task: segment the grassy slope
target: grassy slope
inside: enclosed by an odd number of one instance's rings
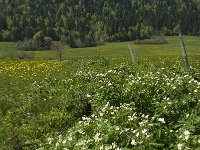
[[[0,42],[0,56],[5,55],[5,54],[10,52],[18,50],[16,48],[16,43],[10,42]]]
[[[72,142],[59,142],[75,146],[78,142],[91,139],[95,148],[99,149],[93,137],[96,137],[96,132],[100,133],[104,139],[109,138],[108,143],[105,139],[104,145],[116,143],[120,146],[131,144],[132,137],[137,137],[131,132],[137,128],[140,138],[144,141],[138,149],[176,149],[178,143],[182,143],[194,149],[198,146],[196,136],[199,136],[199,126],[193,123],[196,118],[198,119],[197,113],[199,112],[199,87],[197,90],[197,79],[199,82],[199,71],[189,73],[180,68],[179,64],[175,64],[165,69],[157,67],[148,67],[141,65],[136,66],[127,64],[123,64],[117,67],[113,66],[104,66],[104,61],[99,60],[94,63],[87,63],[87,59],[85,63],[73,61],[68,64],[66,61],[66,66],[56,62],[16,61],[0,62],[0,108],[2,112],[0,115],[0,149],[13,149],[13,146],[19,141],[18,145],[22,145],[28,149],[36,149],[43,145],[47,147],[46,149],[56,149],[55,142],[50,145],[46,139],[52,134],[56,141],[59,135],[54,136],[53,132],[63,133],[63,140],[72,133],[73,135],[83,130],[85,134],[80,136]],[[76,49],[66,48],[65,58],[78,57],[101,55],[107,57],[124,56],[130,58],[128,48],[128,42],[116,43],[107,44],[99,47]],[[161,56],[177,56],[181,55],[181,50],[177,37],[167,37],[169,43],[165,45],[133,45],[136,49],[138,56],[155,56],[156,61]],[[137,105],[131,106],[129,110],[127,105],[118,111],[108,106],[108,111],[102,117],[98,117],[99,121],[93,121],[87,126],[81,124],[74,126],[83,110],[83,101],[92,100],[92,104],[94,109],[94,114],[103,108],[105,104],[109,101],[113,104],[125,103],[134,100]],[[186,44],[189,56],[200,55],[200,37],[185,37]],[[130,121],[127,116],[135,115],[136,107],[138,119],[144,112],[151,113],[154,118],[158,117],[165,118],[167,124],[162,124],[158,121],[143,118]],[[16,50],[15,43],[5,43],[0,43],[0,56],[8,51],[11,53]],[[54,51],[45,51],[43,52],[36,52],[37,56],[35,59],[55,57]],[[186,129],[191,132],[189,141],[183,141],[179,137],[185,133]],[[147,132],[150,137],[149,141],[141,134],[144,128],[148,128]],[[142,122],[149,122],[144,126],[138,126]],[[70,128],[69,134],[63,131]],[[199,66],[199,59],[195,59],[196,63]],[[168,97],[171,104],[164,99]],[[120,126],[120,131],[115,129]],[[6,116],[2,114],[9,112]],[[87,97],[88,94],[93,97]],[[128,132],[123,129],[129,129]],[[67,145],[63,144],[63,147]]]
[[[128,43],[131,43],[136,50],[136,53],[138,57],[149,56],[181,56],[181,50],[179,41],[178,37],[172,36],[174,37],[166,37],[168,42],[168,44],[160,45],[136,45],[132,43],[134,42],[119,42],[107,43],[104,45],[95,47],[83,48],[75,48],[77,49],[67,47],[65,48],[65,52],[64,57],[67,58],[88,57],[100,56],[107,57],[130,57],[129,51],[128,48]],[[186,36],[185,35],[184,39],[188,53],[189,56],[200,55],[200,37]],[[9,50],[9,53],[17,50],[15,47],[16,43],[6,42],[1,42],[0,45],[0,56],[1,56],[5,55]],[[46,59],[53,58],[53,59],[57,58],[55,51],[51,50],[49,51],[41,51],[35,52],[36,56],[36,59]]]

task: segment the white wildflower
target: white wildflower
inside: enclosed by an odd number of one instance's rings
[[[136,137],[139,137],[139,134],[141,133],[137,132],[136,135]]]
[[[72,141],[73,140],[71,134],[68,138],[69,141]]]
[[[61,142],[63,143],[61,144],[66,144],[66,140],[65,140]]]
[[[81,134],[84,134],[84,131],[80,130],[77,131]]]
[[[142,132],[142,134],[146,134],[147,130],[148,129],[143,129]]]
[[[113,85],[109,82],[108,85],[109,86]]]
[[[120,130],[120,129],[117,125],[115,129],[118,131]]]
[[[133,130],[132,133],[135,134],[136,132],[136,130]]]
[[[131,144],[135,146],[136,145],[138,144],[136,142],[135,139],[132,139]]]
[[[57,141],[55,147],[57,148],[59,145],[59,143]]]
[[[108,150],[112,149],[112,146],[105,146],[105,149],[103,150]]]
[[[166,123],[165,122],[164,118],[159,118],[158,121],[162,123]]]
[[[100,150],[103,150],[104,148],[104,146],[102,144],[100,147]]]
[[[50,145],[53,140],[53,138],[47,138],[47,139],[49,143]]]
[[[188,140],[190,136],[190,133],[187,129],[184,133],[185,137],[186,142]]]
[[[112,147],[113,149],[117,147],[116,143],[112,143]]]
[[[200,139],[199,137],[198,142],[200,145]]]
[[[94,137],[95,142],[99,142],[101,140],[100,136],[101,134],[100,133],[96,133],[96,135]]]
[[[171,105],[172,103],[173,102],[168,102],[168,105]]]
[[[103,114],[103,113],[99,113],[99,114],[102,118]]]
[[[135,119],[131,116],[128,116],[128,121],[133,121]]]
[[[91,95],[87,94],[86,97],[88,98],[93,97]]]
[[[176,89],[175,85],[174,87],[173,85],[172,89]]]
[[[108,101],[107,104],[104,106],[107,107],[110,105]]]
[[[83,116],[82,119],[84,121],[88,120],[87,119],[87,118]]]
[[[182,150],[183,145],[179,143],[177,146],[178,150]]]
[[[144,126],[144,122],[142,121],[143,122],[139,122],[140,127],[141,126]]]

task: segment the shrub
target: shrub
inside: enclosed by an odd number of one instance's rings
[[[35,50],[33,45],[33,41],[30,39],[31,40],[27,40],[23,42],[21,41],[17,43],[17,48],[21,50]]]
[[[51,48],[52,42],[52,38],[50,37],[44,37],[44,41],[43,46],[42,48],[45,50],[49,50]]]
[[[16,59],[33,59],[35,56],[36,55],[32,52],[25,52],[21,51],[13,52],[14,51],[7,53],[7,55],[3,58]]]
[[[18,52],[20,53],[16,53],[16,58],[19,59],[33,59],[35,57],[34,53],[30,52],[29,53],[25,52]]]
[[[2,34],[2,40],[5,41],[11,41],[12,40],[11,33],[10,31],[3,31]]]
[[[2,33],[0,31],[0,41],[2,41]]]
[[[34,46],[33,47],[40,50],[49,50],[51,48],[52,42],[52,38],[50,37],[45,37],[43,32],[41,31],[37,32],[33,37],[33,44]]]
[[[167,44],[167,42],[164,36],[153,36],[155,37],[151,37],[151,39],[147,39],[141,40],[138,39],[133,42],[136,44]]]
[[[95,40],[95,36],[94,33],[90,32],[90,33],[86,35],[82,35],[82,37],[77,33],[72,33],[68,36],[63,38],[64,42],[70,46],[72,48],[76,48],[89,47],[93,47],[95,46],[104,44],[104,40],[102,38],[96,39]]]
[[[73,48],[81,48],[87,46],[78,38],[76,39],[74,39],[73,45],[70,46]]]
[[[62,61],[63,60],[64,50],[65,45],[61,42],[54,42],[52,46],[53,50],[54,48],[56,53],[58,56],[60,61]]]
[[[48,37],[44,37],[44,39],[42,41],[37,38],[30,39],[22,42],[23,41],[18,42],[17,47],[18,49],[23,50],[27,50],[25,51],[32,50],[49,50],[51,48],[52,42],[52,38]]]

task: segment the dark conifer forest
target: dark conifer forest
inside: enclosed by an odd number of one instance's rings
[[[184,34],[191,35],[200,35],[200,0],[0,0],[0,41],[22,41],[30,39],[38,32],[42,33],[45,37],[49,37],[55,40],[59,40],[63,39],[68,42],[71,47],[75,47],[82,44],[84,45],[91,46],[106,41],[123,41],[148,38],[152,35],[160,34],[161,33],[167,35],[176,35],[180,29]]]

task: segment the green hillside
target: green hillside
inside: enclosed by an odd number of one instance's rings
[[[32,38],[36,33],[41,32],[47,37],[50,37],[54,40],[64,39],[71,47],[93,46],[106,41],[123,41],[147,38],[152,35],[162,33],[166,35],[177,35],[177,33],[180,29],[184,34],[195,35],[200,35],[200,2],[197,0],[168,0],[164,1],[156,0],[151,1],[147,0],[128,0],[124,1],[120,0],[89,0],[91,1],[83,0],[64,0],[54,1],[47,0],[43,1],[39,0],[17,0],[13,1],[9,0],[0,0],[0,40],[7,41],[13,41],[24,40]]]

